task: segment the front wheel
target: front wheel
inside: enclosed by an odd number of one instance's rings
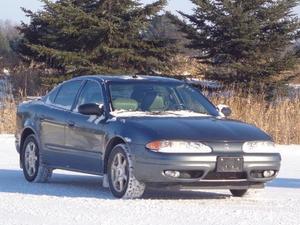
[[[26,180],[30,182],[43,183],[48,181],[52,174],[52,170],[48,168],[41,164],[41,160],[40,153],[37,142],[34,135],[29,135],[26,139],[24,143],[23,148],[21,152],[21,160],[23,169],[23,173]]]
[[[115,146],[111,153],[109,157],[107,170],[108,172],[108,176],[109,186],[112,193],[115,197],[129,199],[140,198],[143,194],[145,190],[145,184],[141,182],[136,179],[133,173],[133,169],[130,152],[126,144],[121,144],[116,146]]]
[[[231,192],[233,196],[238,197],[242,197],[246,195],[248,191],[248,189],[243,189],[239,190],[235,189],[237,190],[235,190],[233,189],[229,191]]]

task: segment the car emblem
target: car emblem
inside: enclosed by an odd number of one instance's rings
[[[226,150],[230,150],[230,145],[227,143],[225,143],[225,148]]]

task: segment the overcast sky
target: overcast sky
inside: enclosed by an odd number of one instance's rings
[[[21,21],[22,20],[28,22],[24,14],[21,10],[20,7],[24,7],[31,10],[35,11],[41,8],[41,4],[39,0],[0,0],[0,20],[10,20],[17,23]],[[191,11],[192,5],[192,3],[188,0],[169,0],[169,5],[167,9],[173,11],[180,10],[186,12],[187,12]],[[141,2],[146,3],[150,3],[154,1],[155,0],[141,0]],[[295,11],[299,16],[300,14],[300,7],[298,7]]]

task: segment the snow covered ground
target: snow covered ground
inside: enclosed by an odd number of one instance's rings
[[[300,146],[278,146],[283,158],[282,169],[278,178],[267,186],[265,190],[252,191],[251,195],[241,199],[230,196],[228,191],[178,192],[149,191],[143,200],[115,200],[109,192],[101,187],[101,178],[97,177],[60,171],[55,173],[50,183],[46,184],[29,184],[23,179],[23,175],[18,166],[18,156],[14,147],[14,138],[10,135],[0,135],[0,225],[84,225],[138,225],[153,224],[180,225],[206,224],[219,225],[252,225],[256,224],[263,225],[275,225],[279,224],[290,225],[300,225]]]

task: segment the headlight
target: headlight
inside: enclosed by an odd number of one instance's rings
[[[252,141],[248,142],[245,142],[243,145],[243,151],[247,153],[275,153],[277,152],[276,149],[274,142],[270,141]]]
[[[199,142],[183,141],[154,141],[152,142],[147,144],[146,147],[150,150],[157,152],[166,153],[208,153],[212,152],[212,149],[208,146],[204,144]]]

